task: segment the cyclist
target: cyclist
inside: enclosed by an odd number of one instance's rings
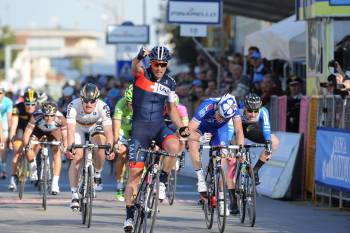
[[[87,133],[93,144],[105,144],[106,142],[112,145],[113,141],[112,121],[111,119],[109,107],[103,101],[99,99],[100,92],[97,86],[91,83],[87,83],[82,87],[80,94],[80,98],[75,99],[67,106],[67,125],[68,147],[69,152],[67,153],[68,159],[72,159],[70,168],[69,169],[69,176],[72,198],[70,207],[73,209],[79,209],[79,197],[77,192],[79,168],[83,159],[83,149],[73,149],[73,144],[85,144],[85,136]],[[101,173],[104,163],[106,153],[108,156],[109,152],[101,149],[98,150],[95,158],[95,175],[94,175],[96,187],[96,191],[100,191],[103,189],[102,184]]]
[[[132,116],[133,114],[132,107],[133,85],[131,84],[126,90],[123,98],[119,100],[115,107],[115,111],[113,117],[113,126],[115,142],[114,148],[117,148],[117,153],[118,157],[115,165],[116,173],[117,191],[115,196],[118,201],[125,201],[124,194],[124,183],[123,176],[125,172],[125,168],[126,156],[127,155],[129,142],[132,126]]]
[[[23,139],[24,146],[28,145],[31,138],[39,140],[43,138],[43,137],[47,137],[48,141],[61,141],[63,144],[63,148],[67,148],[67,125],[66,120],[62,113],[57,110],[58,108],[56,103],[47,101],[47,102],[42,103],[41,107],[38,111],[34,112],[29,121],[24,132]],[[52,195],[57,195],[59,192],[59,179],[61,168],[61,151],[59,146],[52,146],[53,164],[53,175],[51,189]],[[38,149],[38,145],[34,145],[29,149],[29,153],[34,154]]]
[[[192,160],[192,164],[196,172],[198,182],[197,185],[197,190],[200,194],[201,198],[206,198],[207,189],[203,171],[199,153],[199,141],[210,141],[211,146],[216,146],[220,145],[224,146],[228,146],[233,136],[234,130],[236,135],[235,137],[236,143],[241,146],[240,153],[242,152],[242,146],[244,143],[244,138],[241,119],[238,106],[234,96],[226,94],[220,98],[210,98],[203,101],[198,108],[189,124],[189,128],[191,133],[189,144],[189,153]],[[226,151],[222,151],[223,153],[227,153]],[[224,210],[224,207],[219,209]]]
[[[16,191],[17,187],[16,185],[17,175],[17,167],[18,159],[23,147],[23,134],[26,127],[32,114],[36,111],[37,105],[37,93],[32,89],[28,89],[23,96],[24,101],[19,103],[15,104],[13,108],[9,139],[10,137],[9,148],[13,150],[12,169],[12,174],[8,188],[12,191]],[[29,162],[30,172],[30,179],[33,181],[37,180],[37,167],[36,163],[34,159],[36,155],[27,153],[26,155]]]
[[[131,138],[129,149],[129,177],[125,192],[126,208],[126,220],[124,223],[124,228],[125,232],[131,232],[134,227],[133,221],[134,215],[134,207],[133,198],[137,193],[137,188],[144,168],[145,154],[140,152],[136,158],[138,147],[148,148],[152,140],[156,140],[157,144],[170,153],[178,153],[182,151],[183,146],[176,135],[165,125],[163,113],[165,104],[167,104],[171,118],[176,126],[179,127],[179,136],[189,136],[188,128],[183,126],[176,110],[175,101],[175,92],[176,82],[167,74],[167,68],[168,62],[171,58],[169,50],[163,46],[156,46],[150,52],[142,47],[136,58],[132,60],[132,70],[135,76],[135,82],[133,88],[133,98],[132,102],[133,112],[133,120]],[[160,174],[159,195],[159,199],[165,199],[165,194],[166,184],[168,174],[175,164],[176,158],[167,157],[164,162],[164,166]],[[141,62],[147,55],[150,59],[150,67],[144,69],[141,65]]]
[[[2,131],[0,147],[1,162],[0,165],[0,178],[2,179],[6,179],[7,177],[6,169],[7,153],[7,145],[9,133],[9,127],[11,124],[11,120],[13,107],[13,103],[12,100],[5,96],[5,88],[1,87],[0,88],[0,111],[2,122]]]

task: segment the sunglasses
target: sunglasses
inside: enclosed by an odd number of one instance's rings
[[[35,106],[37,104],[35,103],[25,103],[25,106]]]
[[[44,115],[44,117],[48,118],[56,116],[54,115]]]
[[[163,68],[166,67],[167,67],[167,63],[165,62],[152,62],[152,66],[155,67],[159,67],[159,66]]]
[[[96,103],[97,100],[95,99],[96,100],[83,99],[83,102],[86,104],[91,103],[92,104]]]
[[[259,111],[259,109],[247,109],[247,112],[252,113],[258,113]]]

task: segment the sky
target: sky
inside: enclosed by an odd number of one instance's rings
[[[131,21],[135,24],[142,24],[143,16],[142,18],[143,11],[142,2],[146,1],[146,12],[147,18],[146,23],[151,25],[150,29],[151,33],[150,38],[151,44],[155,43],[154,27],[152,25],[154,18],[159,17],[159,12],[158,3],[165,0],[0,0],[0,25],[9,25],[13,28],[50,28],[60,26],[63,28],[90,30],[106,32],[106,25],[115,23],[119,24],[124,21]]]

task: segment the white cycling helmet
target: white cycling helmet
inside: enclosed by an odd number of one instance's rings
[[[218,108],[220,115],[226,119],[233,117],[237,109],[237,104],[235,99],[234,96],[230,95],[231,94],[227,94],[223,96],[222,96],[218,103]]]

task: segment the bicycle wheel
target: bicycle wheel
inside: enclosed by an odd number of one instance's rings
[[[167,197],[169,205],[173,205],[176,193],[177,176],[177,172],[176,169],[172,169],[168,176],[168,182],[167,180],[168,185],[167,190]]]
[[[80,201],[80,211],[82,215],[82,224],[85,224],[86,222],[87,210],[86,212],[87,207],[86,196],[86,192],[84,189],[86,186],[86,179],[87,179],[86,175],[85,168],[83,168],[82,174],[80,178],[81,179],[79,183],[79,189],[80,198],[79,203]]]
[[[42,163],[44,163],[43,167],[42,176],[41,184],[42,198],[42,207],[43,207],[45,211],[47,207],[47,194],[48,172],[48,167],[47,158],[46,155],[43,159]]]
[[[237,167],[238,171],[237,170],[236,187],[235,185],[236,194],[237,204],[239,211],[240,222],[243,223],[244,223],[245,219],[245,207],[246,203],[245,201],[245,197],[244,182],[243,184],[244,178],[244,173],[243,175],[240,169],[241,165],[240,163]]]
[[[87,184],[86,201],[86,207],[87,227],[90,228],[92,215],[92,210],[93,194],[94,190],[93,175],[93,167],[90,165],[88,168]]]
[[[251,227],[254,227],[256,218],[256,190],[254,174],[253,168],[250,166],[248,170],[249,172],[249,176],[247,176],[246,183],[246,207],[248,215],[249,221]]]
[[[28,162],[24,154],[22,153],[20,156],[20,160],[17,172],[18,180],[18,191],[19,199],[22,200],[24,192],[24,187],[27,175],[27,170]]]
[[[154,174],[151,182],[148,186],[147,185],[144,205],[145,215],[143,223],[143,233],[152,233],[155,227],[155,223],[158,209],[159,189],[159,173],[155,175]]]
[[[225,176],[221,167],[219,167],[217,171],[216,179],[215,192],[217,198],[217,202],[218,204],[216,209],[217,214],[217,218],[218,228],[220,233],[223,233],[225,229],[226,218],[226,214],[227,208],[226,209],[227,203],[227,187],[226,183]],[[223,195],[218,194],[220,193],[221,191]],[[220,209],[223,208],[223,210]]]
[[[217,201],[215,195],[215,184],[213,170],[212,166],[212,162],[210,160],[207,170],[205,178],[207,187],[207,200],[203,202],[203,209],[205,217],[206,225],[208,229],[211,229],[213,224],[214,210],[215,207],[216,209]]]
[[[145,212],[144,205],[146,190],[147,187],[146,182],[148,175],[149,172],[147,172],[141,182],[138,193],[136,197],[135,204],[135,210],[134,217],[135,221],[134,228],[134,233],[141,233],[143,229],[144,220],[145,216]]]

